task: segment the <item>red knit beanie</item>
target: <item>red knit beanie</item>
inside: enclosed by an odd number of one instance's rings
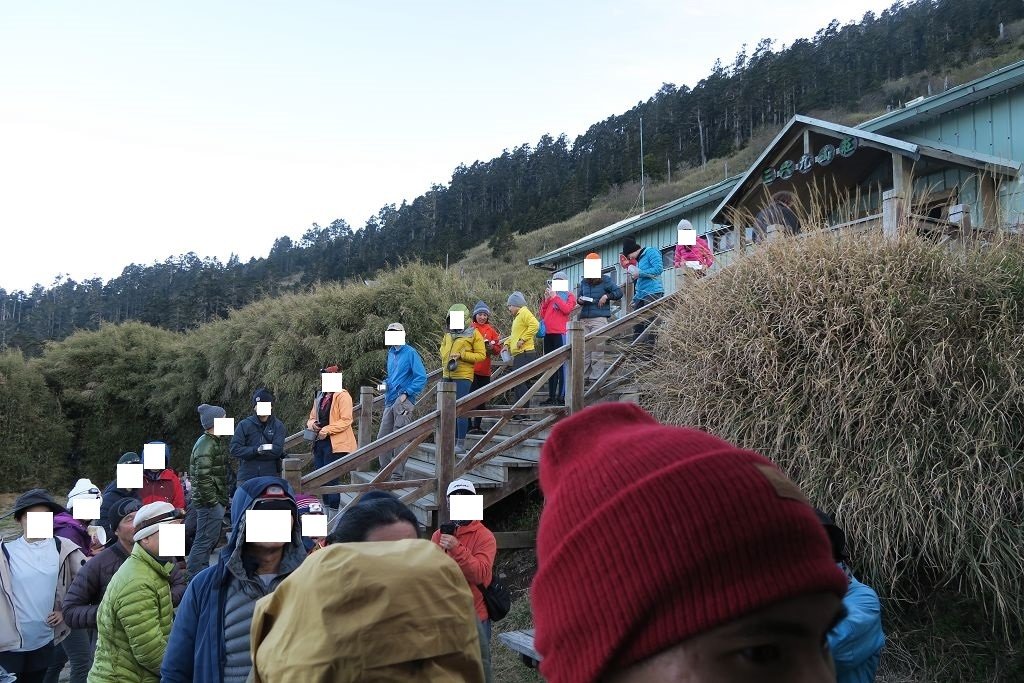
[[[814,511],[798,488],[767,459],[695,429],[663,426],[633,404],[605,404],[589,408],[556,425],[542,452],[540,478],[545,501],[537,538],[538,570],[531,589],[537,649],[543,658],[540,671],[550,683],[589,682],[606,673],[638,663],[689,638],[785,599],[825,591],[844,597],[848,580],[833,560],[829,541]]]

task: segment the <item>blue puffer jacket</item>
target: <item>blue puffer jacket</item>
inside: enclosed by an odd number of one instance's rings
[[[882,626],[880,599],[872,588],[860,582],[841,564],[846,571],[850,582],[843,604],[848,614],[828,635],[829,646],[835,663],[838,683],[870,683],[874,681],[879,664],[881,651],[885,643],[885,637]]]
[[[261,580],[249,576],[243,565],[241,553],[244,542],[244,512],[252,508],[257,496],[270,485],[278,484],[294,496],[286,482],[276,477],[259,477],[240,484],[233,499],[231,513],[232,531],[216,565],[201,571],[190,583],[177,610],[161,668],[161,683],[220,683],[226,679],[225,668],[229,648],[233,652],[242,647],[248,653],[248,643],[233,643],[231,649],[227,646],[225,634],[227,622],[239,625],[238,615],[226,615],[229,594],[250,591],[256,583],[263,592]],[[284,550],[279,575],[271,585],[270,591],[299,566],[306,554],[297,524],[293,529],[292,541]],[[245,640],[248,641],[248,628],[244,628]],[[235,604],[235,611],[242,610],[241,605]],[[258,595],[247,602],[254,603]]]
[[[413,347],[406,345],[390,347],[387,354],[387,367],[385,405],[391,407],[402,393],[406,394],[411,402],[415,403],[426,382],[426,371],[419,353]]]
[[[655,249],[648,247],[642,249],[637,265],[639,276],[635,283],[633,302],[635,304],[645,297],[655,296],[664,294],[664,288],[662,282],[663,262],[661,253]]]
[[[229,445],[229,453],[239,460],[236,485],[254,477],[267,476],[279,476],[282,471],[282,460],[284,456],[284,442],[287,435],[284,423],[278,418],[270,416],[266,423],[261,422],[258,415],[251,415],[238,423]],[[271,444],[273,449],[261,452],[257,449],[264,444]]]
[[[611,280],[610,275],[604,274],[599,284],[589,284],[586,279],[582,280],[577,290],[577,301],[582,297],[591,297],[595,303],[581,303],[580,319],[593,318],[608,318],[611,314],[611,301],[619,301],[623,295],[621,288]],[[597,302],[605,295],[609,297],[604,306],[599,306]]]

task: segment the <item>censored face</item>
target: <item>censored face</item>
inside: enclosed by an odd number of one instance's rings
[[[835,681],[835,673],[827,642],[827,634],[845,613],[840,599],[831,593],[820,593],[787,600],[687,640],[631,667],[612,674],[604,679],[609,683],[823,683]]]

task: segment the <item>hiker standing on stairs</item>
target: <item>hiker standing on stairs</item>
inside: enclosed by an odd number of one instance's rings
[[[426,372],[420,355],[414,348],[403,343],[389,347],[387,358],[387,374],[384,379],[385,405],[377,438],[378,440],[410,423],[415,403],[426,383]],[[392,449],[379,455],[379,464],[382,469],[391,462],[396,452]],[[391,476],[392,481],[404,479],[404,463],[398,466]],[[400,322],[388,324],[387,331],[405,333],[404,327]]]
[[[578,287],[577,304],[580,308],[580,319],[583,324],[585,336],[609,324],[611,313],[611,301],[618,301],[622,299],[623,293],[620,287],[613,282],[610,275],[604,274],[599,278],[583,278]],[[584,353],[584,377],[593,381],[598,380],[605,371],[605,355],[603,351],[589,350],[604,344],[603,340],[595,340]],[[597,254],[588,254],[587,258],[597,257]]]
[[[473,326],[483,337],[487,352],[485,359],[475,364],[473,370],[473,382],[470,389],[471,393],[489,384],[492,372],[491,361],[491,356],[499,356],[503,347],[500,341],[500,333],[490,322],[491,311],[483,301],[478,301],[473,310]],[[468,434],[484,435],[484,431],[481,429],[482,417],[475,417],[470,419],[470,428]],[[478,409],[486,409],[486,402],[479,405]]]
[[[539,321],[527,307],[524,295],[517,290],[510,295],[507,302],[509,310],[513,317],[511,333],[508,340],[508,348],[512,356],[513,364],[511,370],[515,371],[536,359],[535,345],[534,341],[539,330]],[[528,379],[513,388],[514,401],[518,402],[528,391],[530,384]],[[514,415],[512,419],[528,419],[527,415]],[[527,401],[521,408],[529,408],[529,401]]]
[[[540,311],[540,317],[545,324],[544,345],[544,354],[557,350],[566,343],[567,322],[576,305],[576,295],[568,291],[568,281],[564,272],[558,271],[553,276],[544,293],[544,298]],[[566,370],[564,363],[549,379],[548,384],[549,398],[542,405],[564,405]]]
[[[319,391],[315,397],[306,427],[317,432],[313,447],[314,461],[314,468],[319,469],[352,452],[357,448],[356,439],[352,429],[353,415],[353,401],[347,389],[336,392]],[[323,495],[324,506],[336,511],[340,505],[340,495],[336,493]],[[338,373],[341,369],[336,362],[322,369],[321,373]],[[327,485],[337,485],[342,482],[336,478],[329,481]]]
[[[485,671],[490,672],[490,656],[491,622],[480,586],[488,587],[491,583],[497,548],[495,535],[478,520],[466,521],[451,520],[455,527],[453,534],[444,534],[440,528],[432,534],[431,541],[437,544],[458,564],[470,587],[472,594],[477,617],[481,626],[481,635],[487,648],[482,648]],[[469,480],[460,478],[450,482],[447,491],[449,510],[451,497],[457,495],[476,495],[475,487]]]
[[[443,379],[456,382],[456,400],[469,394],[472,386],[475,364],[487,359],[487,348],[482,335],[468,320],[469,309],[463,304],[456,304],[450,307],[446,320],[447,330],[442,339],[440,347],[440,355],[443,366],[442,373]],[[456,439],[454,453],[459,454],[466,454],[465,439],[469,424],[468,418],[461,417],[456,420]],[[462,313],[461,317],[452,313]]]

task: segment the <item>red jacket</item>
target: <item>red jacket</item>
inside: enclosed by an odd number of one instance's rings
[[[477,615],[480,620],[489,619],[485,602],[477,584],[482,584],[486,587],[491,583],[493,567],[497,551],[495,536],[479,521],[473,521],[468,524],[457,527],[455,535],[460,544],[446,552],[459,565],[470,586]],[[439,543],[441,531],[436,529],[431,538],[432,542]]]
[[[490,323],[480,324],[474,320],[472,324],[475,329],[483,336],[485,342],[492,341],[496,342],[494,346],[487,346],[488,353],[484,360],[477,362],[474,366],[474,374],[488,377],[492,374],[491,361],[491,355],[499,355],[501,350],[501,345],[497,343],[500,339],[500,334]]]
[[[568,320],[576,305],[576,296],[571,292],[567,292],[567,300],[563,300],[560,293],[556,293],[551,297],[543,301],[540,311],[540,318],[544,321],[546,334],[565,334]]]
[[[175,508],[184,510],[186,506],[184,492],[179,479],[173,470],[168,468],[162,471],[156,481],[152,481],[144,476],[143,481],[143,486],[140,492],[142,503],[144,505],[154,502],[163,501],[173,504]]]

